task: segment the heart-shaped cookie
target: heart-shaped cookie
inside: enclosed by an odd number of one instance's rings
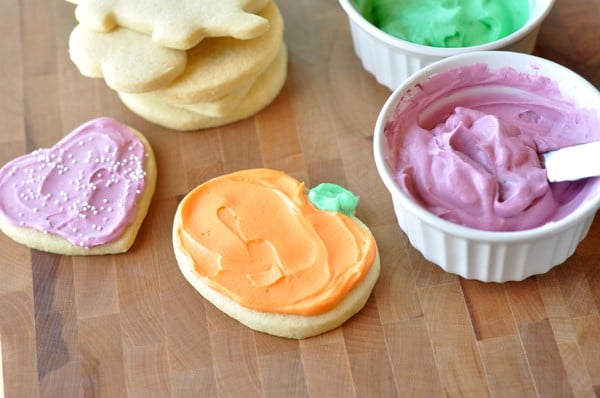
[[[92,120],[80,126],[51,147],[39,149],[10,161],[0,169],[0,227],[7,236],[32,248],[60,254],[101,254],[122,252],[129,249],[145,216],[154,191],[156,179],[156,166],[153,151],[147,140],[138,132],[110,118],[104,117]]]

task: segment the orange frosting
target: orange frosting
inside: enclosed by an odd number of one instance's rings
[[[213,179],[199,186],[187,195],[181,203],[176,234],[181,249],[193,260],[196,274],[213,288],[248,308],[264,312],[310,315],[323,313],[333,308],[368,272],[375,258],[376,244],[371,234],[353,219],[342,214],[315,208],[306,196],[304,184],[282,172],[266,169],[254,169],[234,173]]]

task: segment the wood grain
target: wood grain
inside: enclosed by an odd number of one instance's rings
[[[353,51],[346,17],[336,0],[309,1],[277,0],[285,20],[285,40],[289,50],[288,78],[282,92],[270,106],[253,117],[231,125],[197,132],[179,133],[150,124],[128,111],[102,80],[83,78],[69,60],[67,40],[75,21],[72,5],[64,1],[2,0],[0,4],[0,164],[42,146],[48,146],[86,120],[105,114],[143,130],[155,149],[159,170],[156,194],[136,242],[127,254],[97,257],[63,257],[27,249],[0,234],[0,396],[13,397],[255,397],[391,397],[570,397],[600,396],[600,219],[596,221],[572,258],[548,273],[519,282],[489,284],[457,278],[428,262],[412,248],[395,221],[391,201],[376,172],[372,157],[372,131],[378,111],[390,93],[363,70]],[[361,196],[358,214],[372,229],[381,251],[382,274],[365,308],[341,328],[314,338],[299,341],[283,339],[251,331],[212,307],[185,281],[176,264],[170,241],[172,216],[181,197],[208,178],[240,169],[262,166],[281,169],[313,186],[326,180],[345,185]],[[569,67],[600,88],[600,0],[558,0],[540,32],[535,53]]]

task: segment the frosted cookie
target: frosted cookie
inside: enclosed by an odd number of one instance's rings
[[[267,6],[258,13],[270,22],[270,29],[264,34],[254,39],[246,40],[238,40],[230,37],[214,38],[206,39],[188,52],[188,61],[186,69],[172,84],[165,88],[158,90],[157,94],[161,99],[182,104],[191,104],[216,100],[244,86],[250,81],[255,80],[271,64],[278,53],[283,40],[283,21],[277,5],[271,0]]]
[[[53,253],[71,255],[92,255],[124,252],[130,248],[145,217],[154,191],[156,179],[156,164],[151,146],[142,134],[112,119],[104,117],[92,120],[78,127],[50,148],[39,149],[10,161],[0,169],[0,228],[7,236],[20,243],[32,248]]]
[[[77,25],[70,34],[69,43],[69,56],[82,75],[93,78],[104,78],[108,86],[117,91],[138,93],[151,91],[163,88],[169,84],[185,70],[187,63],[187,52],[161,47],[154,43],[146,35],[122,28],[117,28],[108,33],[101,33],[87,29],[81,25]]]
[[[157,0],[68,0],[72,3],[78,4],[75,11],[76,18],[82,24],[91,29],[107,33],[119,26],[125,27],[151,36],[154,42],[164,47],[187,50],[197,45],[203,38],[226,36],[241,39],[250,39],[260,36],[269,29],[269,23],[264,17],[255,14],[266,6],[268,0],[173,0],[169,1]]]
[[[364,306],[379,276],[380,266],[376,243],[368,228],[352,215],[358,200],[351,193],[336,185],[326,184],[306,193],[304,184],[282,172],[266,169],[254,169],[240,171],[209,180],[188,193],[180,203],[175,214],[173,229],[173,245],[178,264],[184,276],[196,290],[219,309],[252,329],[286,338],[305,338],[325,332],[341,325]]]
[[[130,110],[147,120],[167,128],[183,131],[203,129],[226,125],[252,116],[270,104],[278,95],[285,83],[287,75],[287,48],[282,44],[279,54],[267,71],[260,76],[252,86],[245,97],[227,115],[220,117],[210,116],[164,101],[158,100],[156,96],[142,94],[118,93],[121,100]]]

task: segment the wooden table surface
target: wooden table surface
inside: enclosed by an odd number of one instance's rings
[[[274,103],[254,117],[232,125],[199,132],[179,133],[152,125],[127,111],[102,80],[83,78],[68,58],[67,38],[75,22],[72,5],[60,0],[1,0],[0,11],[0,164],[36,148],[49,146],[82,122],[101,115],[114,117],[143,131],[155,149],[159,168],[157,191],[134,247],[126,254],[96,257],[66,257],[30,250],[0,235],[0,396],[12,397],[254,397],[310,396],[315,397],[434,396],[505,397],[600,396],[600,218],[570,260],[548,273],[519,282],[489,284],[458,278],[425,261],[410,245],[396,223],[389,196],[377,174],[372,157],[372,131],[378,111],[390,93],[363,70],[353,51],[346,17],[336,0],[277,0],[286,23],[285,40],[289,49],[289,73],[286,85]],[[192,188],[211,177],[236,170],[261,166],[283,170],[313,185],[326,181],[342,184],[361,196],[358,214],[374,231],[382,257],[382,274],[366,307],[342,327],[317,337],[299,341],[283,339],[251,331],[219,312],[189,286],[178,270],[171,246],[170,229],[177,201]],[[535,53],[570,67],[600,88],[600,0],[559,0],[543,25]]]

